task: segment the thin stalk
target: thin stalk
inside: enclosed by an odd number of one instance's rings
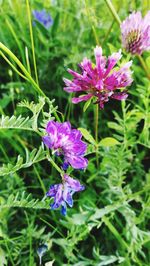
[[[98,125],[99,111],[99,106],[97,103],[95,106],[95,140],[97,143],[98,145]]]
[[[34,87],[36,90],[37,91],[42,95],[45,97],[47,96],[45,94],[36,83],[29,73],[18,58],[3,44],[0,41],[0,49],[1,49],[11,57],[20,68],[25,75]]]
[[[23,79],[28,80],[22,73],[17,70],[17,69],[10,61],[4,54],[1,50],[0,53],[0,54],[11,67],[11,69],[12,67],[14,71],[23,78]]]
[[[61,168],[57,166],[57,165],[52,158],[52,156],[51,158],[49,154],[47,157],[48,160],[57,171],[62,175],[64,174],[63,170],[61,170]]]
[[[102,220],[109,229],[114,235],[118,241],[119,241],[123,248],[128,250],[128,245],[120,235],[116,229],[109,220],[106,216],[103,216]]]
[[[41,178],[37,169],[35,165],[33,165],[35,172],[38,178],[40,184],[42,188],[44,195],[46,194],[46,189],[44,184]]]
[[[106,3],[109,9],[114,17],[116,21],[120,26],[121,22],[121,21],[112,3],[110,0],[105,0]]]
[[[95,106],[95,140],[97,144],[96,147],[96,158],[97,168],[99,164],[98,155],[98,126],[99,112],[99,106],[97,103]]]
[[[150,73],[147,66],[142,57],[142,56],[137,54],[137,58],[138,58],[146,74],[148,78],[149,80],[150,78]]]
[[[95,39],[97,45],[101,45],[99,43],[99,41],[96,31],[94,24],[91,18],[90,12],[88,6],[87,0],[85,0],[85,5],[87,14],[89,18],[89,22],[91,23],[91,26]]]
[[[25,47],[25,54],[27,66],[28,71],[30,74],[31,76],[31,71],[29,58],[28,49],[29,48]]]
[[[16,44],[17,44],[20,51],[21,56],[24,64],[25,62],[24,53],[23,53],[21,45],[19,40],[16,34],[14,29],[13,29],[12,25],[7,18],[6,20],[5,20],[7,25],[10,30],[10,31],[12,34],[12,35],[14,38],[16,42]]]
[[[45,97],[45,100],[46,98],[48,102],[49,100],[49,99],[45,94],[40,88],[39,86],[34,80],[31,76],[29,72],[26,69],[18,58],[7,48],[4,44],[0,42],[0,49],[1,49],[11,57],[14,61],[20,68],[26,77],[25,79],[27,79],[33,86],[38,93]],[[54,114],[57,120],[60,122],[60,120],[55,110]],[[21,74],[23,78],[25,77]]]
[[[29,27],[30,32],[31,44],[32,50],[33,62],[35,74],[36,82],[38,85],[39,87],[39,84],[37,72],[36,58],[35,56],[34,41],[33,35],[32,24],[31,13],[30,9],[29,0],[26,0],[27,10],[28,15]]]

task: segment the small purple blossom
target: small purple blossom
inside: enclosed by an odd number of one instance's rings
[[[51,185],[49,190],[46,194],[46,196],[51,197],[54,199],[54,202],[50,205],[52,210],[59,208],[61,205],[61,214],[65,216],[67,212],[67,203],[69,207],[72,207],[73,205],[73,201],[72,197],[75,192],[78,192],[83,190],[86,188],[82,185],[81,185],[79,181],[72,178],[66,174],[64,174],[63,179],[63,183],[52,185]]]
[[[47,135],[42,138],[45,145],[50,149],[52,149],[57,156],[63,156],[64,158],[63,169],[66,170],[70,164],[74,169],[83,169],[87,167],[88,161],[83,157],[86,151],[87,147],[87,145],[81,140],[82,136],[81,132],[79,130],[75,129],[71,129],[71,125],[70,122],[58,123],[60,122],[50,121],[47,125],[46,129]]]
[[[132,54],[142,54],[142,52],[146,50],[150,50],[150,11],[148,11],[148,12],[144,18],[142,18],[141,12],[137,11],[139,12],[134,12],[127,17],[121,24],[122,42],[123,46],[126,50]]]
[[[72,103],[76,104],[83,101],[86,101],[92,98],[95,98],[101,109],[104,108],[104,103],[109,101],[109,99],[123,100],[128,97],[127,91],[125,88],[130,85],[131,85],[132,81],[130,68],[132,61],[128,62],[118,69],[113,69],[122,56],[121,55],[121,51],[114,53],[106,59],[102,54],[102,48],[97,46],[94,50],[96,62],[95,66],[88,58],[84,58],[80,65],[81,73],[78,73],[70,69],[67,70],[73,77],[72,81],[65,78],[64,79],[66,86],[64,90],[70,93],[74,92],[79,93],[83,93],[78,97],[72,98]]]
[[[39,11],[37,10],[33,10],[32,12],[35,19],[39,22],[47,29],[51,27],[53,23],[53,19],[52,18],[48,12],[45,11],[47,10],[42,9],[44,10]]]

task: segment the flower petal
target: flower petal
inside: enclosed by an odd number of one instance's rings
[[[73,168],[78,169],[84,169],[86,168],[88,164],[88,160],[80,156],[76,156],[72,155],[70,157],[66,157],[66,159],[70,164]]]
[[[85,95],[77,97],[72,98],[72,103],[76,104],[80,102],[89,100],[93,95],[94,94],[87,94],[89,95]]]

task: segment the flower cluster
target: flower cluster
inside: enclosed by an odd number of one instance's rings
[[[102,48],[97,46],[94,50],[96,62],[95,66],[88,58],[84,58],[80,65],[81,73],[78,73],[70,69],[67,70],[73,77],[72,81],[65,78],[64,79],[66,86],[64,90],[70,93],[74,92],[83,93],[78,97],[72,98],[72,102],[76,104],[77,103],[88,100],[92,98],[96,99],[96,103],[98,103],[101,109],[104,108],[104,103],[108,102],[110,98],[118,100],[123,100],[127,98],[128,94],[125,88],[132,84],[131,72],[130,68],[132,61],[128,62],[118,69],[113,69],[121,57],[121,51],[114,53],[106,59],[102,54]]]
[[[45,12],[47,11],[43,9],[44,10],[39,11],[37,10],[33,10],[32,12],[35,19],[43,25],[46,29],[50,28],[51,25],[52,27],[53,21],[53,20],[49,13]]]
[[[49,121],[46,128],[47,135],[43,137],[43,141],[46,146],[50,149],[52,149],[54,153],[58,156],[63,156],[64,160],[63,169],[66,170],[70,164],[74,169],[84,169],[87,167],[88,161],[83,157],[86,151],[87,145],[81,140],[82,136],[81,132],[79,130],[75,129],[71,129],[71,126],[69,122],[67,122],[61,123],[53,121]]]
[[[141,12],[134,12],[127,17],[121,24],[122,42],[125,49],[132,54],[142,54],[142,52],[146,50],[150,50],[150,11],[148,11],[148,12],[144,18],[142,18]]]
[[[56,209],[60,207],[61,205],[61,213],[64,215],[66,215],[67,211],[67,207],[66,202],[70,208],[71,207],[73,206],[73,201],[72,197],[75,192],[77,192],[81,191],[85,189],[83,185],[81,185],[79,181],[72,178],[66,174],[64,174],[63,179],[63,183],[52,185],[51,185],[49,190],[46,195],[49,197],[51,197],[55,200],[54,201],[51,205],[51,209]]]
[[[71,129],[71,125],[70,122],[59,123],[54,121],[49,121],[46,128],[47,135],[42,138],[45,145],[50,149],[58,156],[63,156],[64,160],[63,167],[62,165],[63,170],[67,170],[69,165],[76,169],[82,169],[86,168],[88,163],[87,159],[83,157],[86,151],[87,145],[81,140],[82,136],[81,132],[76,129]],[[66,209],[67,207],[66,203],[71,207],[73,206],[73,202],[72,195],[77,192],[84,190],[84,186],[80,184],[80,182],[72,178],[66,174],[62,174],[62,183],[53,185],[51,185],[49,190],[46,195],[50,197],[54,198],[54,202],[51,205],[51,209],[58,209],[61,205],[61,213],[66,216]]]

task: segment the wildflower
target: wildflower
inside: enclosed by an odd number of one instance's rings
[[[141,12],[137,11],[139,12],[134,12],[127,17],[121,24],[122,42],[123,46],[126,50],[132,54],[142,54],[142,52],[146,50],[150,50],[150,11],[148,11],[148,12],[144,18],[142,18]]]
[[[39,11],[37,10],[33,10],[33,12],[32,12],[35,19],[43,25],[46,29],[51,28],[49,27],[53,24],[53,20],[49,13],[45,12],[47,11],[43,9],[44,10]]]
[[[70,164],[74,169],[83,169],[87,167],[88,161],[83,157],[86,151],[87,147],[87,145],[81,140],[82,136],[81,132],[79,130],[75,129],[71,129],[71,125],[70,122],[58,123],[60,122],[50,121],[47,125],[46,130],[48,134],[48,135],[42,138],[45,145],[50,149],[52,149],[57,156],[64,156],[64,160],[63,169],[66,170]]]
[[[37,253],[39,257],[40,263],[38,264],[42,265],[42,258],[46,252],[47,252],[48,248],[47,244],[43,244],[39,246],[37,250]]]
[[[84,101],[86,101],[92,98],[96,98],[96,103],[98,103],[101,109],[104,108],[104,103],[109,101],[110,98],[118,100],[125,100],[128,96],[127,92],[124,88],[130,85],[132,82],[130,67],[133,61],[128,62],[118,70],[113,69],[116,64],[121,57],[121,51],[114,53],[106,59],[102,54],[102,48],[97,46],[94,50],[96,62],[96,66],[94,66],[90,60],[86,58],[84,58],[80,65],[81,70],[81,74],[78,73],[68,68],[68,72],[73,76],[73,80],[64,79],[66,86],[64,90],[70,93],[75,92],[81,93],[84,92],[85,94],[78,97],[71,98],[74,104]],[[124,89],[122,90],[118,92],[118,89],[122,89],[120,88]]]
[[[46,195],[49,197],[50,197],[54,198],[54,202],[50,205],[52,210],[59,208],[61,205],[61,213],[65,216],[67,212],[67,207],[66,202],[70,208],[71,207],[73,206],[73,201],[72,197],[75,192],[78,192],[83,190],[86,188],[82,185],[81,185],[79,181],[72,178],[66,174],[63,177],[63,183],[52,185],[51,185],[49,190]]]

